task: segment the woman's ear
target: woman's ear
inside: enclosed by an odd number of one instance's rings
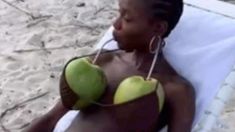
[[[168,23],[165,21],[158,20],[160,21],[156,21],[154,25],[154,29],[155,33],[156,33],[160,36],[164,36],[166,33],[168,29]]]

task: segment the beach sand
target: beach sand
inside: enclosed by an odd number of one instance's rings
[[[109,27],[117,14],[117,8],[115,7],[114,0],[92,0],[88,1],[82,0],[45,0],[41,1],[29,0],[18,0],[9,2],[12,4],[20,8],[20,10],[12,7],[0,0],[0,60],[1,64],[0,69],[0,103],[1,123],[0,132],[4,131],[4,129],[12,131],[20,131],[30,123],[35,118],[46,113],[50,109],[51,109],[58,100],[59,96],[58,87],[58,80],[64,65],[68,60],[75,56],[78,56],[92,52],[93,47],[102,35]]]
[[[34,0],[8,0],[9,4],[4,0],[0,0],[0,63],[0,115],[0,132],[8,131],[15,132],[19,132],[29,125],[32,120],[44,114],[55,105],[59,98],[58,83],[59,77],[65,63],[72,57],[87,54],[92,52],[95,45],[114,20],[117,15],[117,0],[92,0],[88,1],[82,0],[42,0],[38,1]],[[227,132],[235,131],[234,126],[235,120],[235,97],[220,116],[220,121],[227,123],[226,125],[215,126],[216,130]]]

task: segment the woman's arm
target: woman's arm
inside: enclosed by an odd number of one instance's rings
[[[23,131],[27,132],[52,132],[55,126],[58,121],[68,110],[69,109],[66,109],[63,105],[61,101],[59,101],[52,110],[51,110],[46,114],[39,118],[34,120],[26,130]]]
[[[78,96],[70,90],[69,89],[64,77],[64,70],[63,72],[60,79],[60,91],[61,99],[51,111],[39,118],[34,120],[30,126],[24,131],[29,132],[49,132],[53,131],[54,128],[59,119],[70,109],[72,109],[72,107],[77,100],[78,100]],[[108,50],[104,50],[103,49],[102,54],[108,54],[101,57],[103,57],[102,61],[107,61],[107,59],[110,59],[110,55],[108,53],[114,52],[118,50],[106,51]],[[89,57],[93,58],[96,53],[93,53],[91,54],[78,57],[75,57],[69,60],[65,66],[65,68],[67,64],[75,59],[81,58],[84,57]],[[69,94],[69,99],[68,97]]]
[[[189,85],[185,84],[183,84],[178,85],[172,85],[172,87],[171,91],[167,93],[169,98],[167,102],[169,110],[169,114],[170,114],[168,122],[168,132],[191,132],[192,124],[194,119],[195,107],[195,94],[193,88]]]

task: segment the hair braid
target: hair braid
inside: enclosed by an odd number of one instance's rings
[[[167,37],[174,28],[178,22],[183,11],[183,1],[181,0],[141,0],[146,7],[147,10],[150,11],[150,15],[155,18],[167,21],[168,25],[168,29],[166,33],[163,37]]]

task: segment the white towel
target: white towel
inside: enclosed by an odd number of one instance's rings
[[[77,111],[72,110],[68,112],[57,122],[57,123],[53,132],[65,132],[66,130],[72,122],[75,117],[76,117],[79,112]]]

